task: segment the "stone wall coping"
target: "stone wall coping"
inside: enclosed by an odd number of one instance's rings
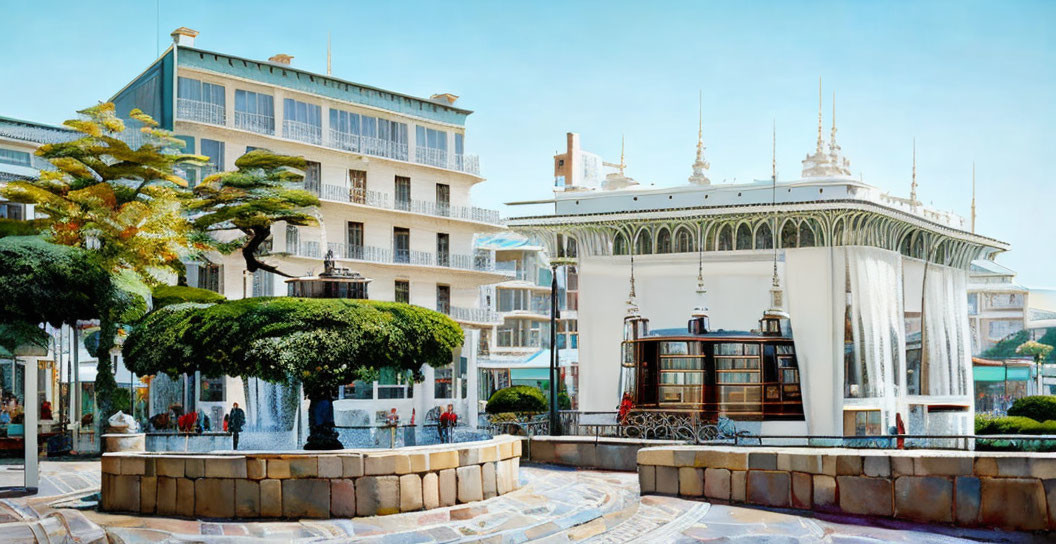
[[[754,453],[772,453],[794,455],[836,455],[869,457],[876,456],[917,458],[922,457],[947,458],[1011,458],[1056,459],[1056,454],[1044,452],[1000,452],[953,450],[919,449],[896,450],[878,449],[787,447],[729,446],[703,446],[679,444],[670,446],[655,446],[644,448],[638,451],[679,450],[706,451],[749,454]]]
[[[644,439],[613,437],[589,436],[558,436],[542,435],[529,437],[531,442],[538,442],[598,444],[618,444],[647,445],[651,447],[684,445],[683,442],[675,440],[666,440]]]
[[[355,456],[374,457],[443,451],[455,451],[494,446],[521,441],[523,437],[508,435],[500,435],[488,440],[442,444],[403,447],[386,449],[366,448],[335,450],[284,450],[280,451],[262,450],[222,450],[207,452],[116,452],[103,453],[104,457],[169,457],[213,459],[238,458],[279,459],[289,459],[334,456]]]

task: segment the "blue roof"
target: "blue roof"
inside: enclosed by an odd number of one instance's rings
[[[533,241],[522,235],[509,231],[504,231],[490,234],[482,234],[478,235],[475,241],[475,247],[501,250],[506,249],[512,249],[542,247]]]
[[[646,337],[666,337],[687,336],[710,337],[731,337],[758,336],[763,337],[757,332],[733,330],[723,330],[725,329],[712,330],[705,334],[690,334],[687,328],[684,327],[680,328],[652,329]]]

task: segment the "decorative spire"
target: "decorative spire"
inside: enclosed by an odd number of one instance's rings
[[[917,200],[917,189],[918,185],[916,179],[916,158],[915,139],[914,137],[913,142],[912,176],[911,189],[910,197],[910,201],[911,205],[916,205],[920,203]]]
[[[688,179],[691,184],[700,185],[710,185],[710,180],[706,175],[705,171],[709,169],[710,165],[704,158],[704,152],[705,148],[702,138],[702,90],[698,96],[698,138],[696,155],[696,159],[692,167],[692,174]]]
[[[332,66],[331,43],[331,35],[328,31],[327,46],[327,74],[328,76],[332,75]]]
[[[817,141],[815,153],[807,155],[803,162],[802,177],[807,178],[830,177],[840,174],[838,171],[834,171],[832,162],[829,154],[825,152],[824,148],[823,131],[822,106],[822,83],[819,76],[818,125]]]
[[[625,136],[621,134],[621,151],[620,162],[618,166],[618,171],[620,176],[624,176],[624,170],[626,166],[625,159],[625,153],[624,155],[625,147]]]
[[[640,311],[637,303],[635,286],[634,265],[634,245],[633,240],[630,246],[630,283],[629,296],[627,300],[627,309],[626,318],[636,317],[640,317]]]
[[[832,171],[834,175],[850,177],[851,173],[849,160],[842,156],[842,149],[838,144],[836,138],[837,131],[836,124],[836,109],[835,92],[833,92],[832,99],[832,124],[829,148],[829,158],[831,165]]]
[[[783,292],[777,270],[778,255],[777,246],[777,237],[776,224],[777,220],[776,197],[777,178],[776,171],[776,119],[773,126],[772,143],[772,202],[773,210],[771,231],[773,242],[773,266],[772,285],[770,290],[771,300],[770,308],[764,314],[764,320],[767,318],[787,318],[788,314],[783,310]]]
[[[706,302],[706,290],[704,286],[703,273],[702,275],[703,265],[703,243],[698,244],[698,273],[696,294],[697,296],[697,304],[692,313],[692,318],[708,317],[708,308]],[[698,226],[698,240],[699,240],[703,230]]]
[[[976,230],[976,187],[975,164],[973,160],[972,171],[972,190],[971,213],[971,232],[974,234]]]

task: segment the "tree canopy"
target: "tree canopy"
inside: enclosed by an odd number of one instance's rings
[[[385,367],[414,372],[420,380],[421,365],[442,366],[450,363],[454,349],[461,345],[463,337],[459,326],[444,314],[407,304],[365,300],[262,297],[209,304],[191,303],[176,304],[156,309],[139,322],[124,342],[123,351],[126,367],[138,374],[166,373],[172,376],[199,371],[210,376],[256,377],[273,382],[285,382],[290,376],[302,381],[308,396],[314,398],[328,397],[330,391],[338,385],[350,383],[366,372]]]
[[[306,165],[304,158],[276,154],[264,149],[255,149],[235,160],[237,170],[212,174],[194,189],[195,198],[188,206],[188,210],[195,214],[194,225],[200,232],[210,233],[228,231],[238,231],[243,235],[232,242],[223,242],[213,239],[212,245],[220,249],[240,249],[249,271],[263,270],[289,277],[274,266],[259,260],[262,245],[269,238],[273,224],[280,221],[288,225],[303,226],[315,225],[318,221],[307,209],[320,204],[317,196],[297,187],[305,179],[302,170]]]
[[[189,240],[190,223],[184,216],[180,201],[188,182],[175,173],[178,166],[204,163],[205,157],[176,153],[184,143],[159,128],[154,120],[136,109],[129,116],[142,126],[140,135],[145,143],[134,148],[127,143],[126,124],[116,114],[112,102],[80,110],[81,118],[65,121],[65,125],[81,133],[81,137],[71,141],[42,145],[35,154],[51,162],[53,169],[41,171],[39,179],[9,182],[0,192],[6,198],[13,201],[34,204],[44,218],[37,221],[49,240],[58,244],[96,250],[109,270],[134,269],[145,281],[152,282],[160,270],[180,268],[178,257],[192,250]]]
[[[1000,341],[995,345],[982,353],[982,357],[995,358],[1013,358],[1025,355],[1016,351],[1018,347],[1029,340],[1031,335],[1030,331],[1023,330],[1010,335]],[[1056,345],[1056,328],[1046,329],[1044,334],[1037,341],[1042,344]],[[1045,359],[1045,363],[1056,363],[1056,352],[1050,352]]]

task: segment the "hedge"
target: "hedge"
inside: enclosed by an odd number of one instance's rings
[[[485,410],[488,414],[513,413],[538,413],[546,411],[548,407],[546,399],[541,391],[536,387],[524,385],[508,387],[497,391],[488,400]]]
[[[977,414],[975,424],[975,434],[980,435],[1011,435],[1015,434],[1026,435],[1056,435],[1056,420],[1051,419],[1041,422],[1027,417],[1017,416],[998,417],[994,418]]]
[[[1015,400],[1013,404],[1008,411],[1008,416],[1020,416],[1029,418],[1038,421],[1056,420],[1056,396],[1049,395],[1047,396],[1029,396]]]
[[[154,308],[158,308],[174,304],[189,302],[204,304],[214,303],[226,300],[224,296],[210,290],[185,286],[178,286],[162,285],[154,288],[152,292],[153,304]]]

